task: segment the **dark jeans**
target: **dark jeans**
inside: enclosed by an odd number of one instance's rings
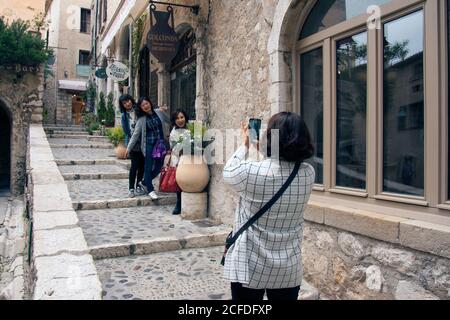
[[[146,147],[145,168],[144,179],[144,183],[147,188],[149,193],[153,191],[154,191],[153,182],[152,184],[153,179],[157,177],[160,173],[162,167],[163,167],[164,163],[164,159],[153,159],[152,157],[152,153],[154,146],[156,142],[152,144],[147,143]]]
[[[294,288],[276,289],[254,289],[243,287],[241,283],[231,283],[232,300],[243,300],[258,301],[262,301],[264,297],[264,293],[267,293],[268,300],[277,301],[297,301],[298,297],[300,286]]]
[[[136,177],[138,183],[143,180],[144,175],[145,163],[145,159],[141,151],[130,151],[131,166],[129,174],[129,189],[135,189],[136,187]]]

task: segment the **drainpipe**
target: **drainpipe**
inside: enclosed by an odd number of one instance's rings
[[[96,0],[95,16],[94,31],[94,36],[93,34],[94,40],[94,62],[95,66],[97,66],[97,41],[98,25],[99,7],[99,0]]]
[[[133,28],[134,30],[132,22],[131,24],[130,22],[129,29],[129,60],[128,58],[129,64],[129,91],[132,97],[133,96],[134,98],[134,78],[132,77],[133,73]]]

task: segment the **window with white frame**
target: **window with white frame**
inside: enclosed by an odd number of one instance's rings
[[[439,85],[439,75],[426,74],[427,63],[437,55],[431,55],[439,50],[439,42],[426,41],[427,35],[439,21],[430,18],[440,5],[449,5],[450,0],[321,0],[308,2],[309,11],[299,31],[297,46],[298,83],[296,87],[300,112],[313,136],[316,147],[316,155],[309,161],[316,169],[316,190],[320,191],[430,206],[440,204],[429,195],[440,192],[438,184],[427,178],[427,172],[433,172],[430,159],[443,152],[437,143],[431,147],[426,139],[427,135],[431,136],[440,129],[427,122],[427,104],[431,95],[425,81]],[[376,29],[371,26],[367,9],[378,5],[381,14]],[[448,169],[450,182],[450,164]],[[431,148],[435,153],[430,155]]]

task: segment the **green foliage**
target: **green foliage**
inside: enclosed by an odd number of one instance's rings
[[[114,97],[113,93],[109,93],[107,97],[107,101],[105,119],[105,125],[108,127],[113,127],[115,124],[115,112],[114,101]]]
[[[9,66],[17,64],[30,67],[39,65],[47,61],[49,57],[53,54],[51,50],[47,50],[45,42],[39,37],[41,35],[33,34],[28,31],[30,27],[29,23],[19,19],[14,21],[9,26],[4,17],[0,17],[0,65]]]
[[[134,79],[139,66],[139,57],[144,29],[146,19],[148,15],[147,11],[137,20],[134,26],[132,36],[132,78]]]
[[[99,122],[102,123],[106,122],[106,114],[107,112],[106,107],[105,94],[102,92],[100,92],[99,97],[97,113]]]
[[[97,118],[95,114],[91,112],[88,112],[83,115],[83,122],[90,135],[94,134],[93,133],[93,131],[98,130],[99,126],[99,124]]]
[[[119,144],[124,142],[125,138],[125,134],[123,129],[121,126],[117,126],[117,127],[109,129],[107,129],[106,135],[107,135],[109,139],[113,144],[113,145],[117,147]]]

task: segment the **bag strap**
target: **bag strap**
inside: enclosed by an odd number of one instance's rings
[[[249,220],[249,221],[238,230],[226,244],[227,249],[231,247],[236,241],[239,236],[245,231],[255,222],[267,211],[272,207],[275,203],[283,194],[292,182],[297,174],[301,166],[301,162],[296,162],[295,166],[292,172],[287,180],[280,189],[266,205],[265,205],[253,216]]]

